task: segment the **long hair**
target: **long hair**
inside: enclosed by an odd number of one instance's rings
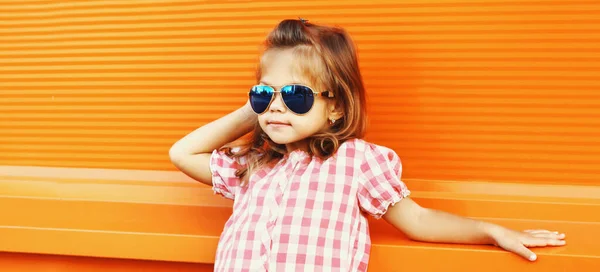
[[[359,68],[355,45],[346,31],[340,27],[323,26],[310,23],[304,20],[283,20],[270,32],[265,42],[265,53],[271,50],[286,49],[293,49],[298,61],[297,70],[312,81],[313,86],[332,91],[334,95],[333,101],[338,109],[342,109],[343,117],[325,130],[311,136],[307,139],[310,155],[325,159],[335,154],[339,146],[348,139],[364,137],[366,126],[366,106],[365,89]],[[257,122],[253,131],[248,137],[224,146],[221,150],[233,158],[245,158],[244,168],[238,170],[236,174],[244,184],[248,181],[251,174],[262,167],[278,160],[286,154],[286,147],[271,141]],[[257,82],[261,79],[263,65],[259,65],[257,72]],[[233,152],[234,147],[239,150]]]

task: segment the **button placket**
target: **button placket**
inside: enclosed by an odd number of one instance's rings
[[[289,157],[287,163],[286,161],[287,166],[281,169],[287,169],[287,167],[291,167],[291,171],[287,175],[285,172],[281,174],[283,176],[280,183],[279,182],[282,193],[284,196],[287,189],[287,188],[292,181],[295,176],[296,171],[297,171],[301,164],[303,157],[299,154],[296,152],[292,152]]]
[[[282,203],[281,203],[283,196],[283,188],[285,185],[286,179],[285,170],[288,166],[288,162],[284,161],[279,168],[276,173],[272,178],[271,183],[271,187],[269,191],[271,205],[268,205],[269,213],[269,219],[267,225],[270,234],[272,230],[279,216],[280,211]]]

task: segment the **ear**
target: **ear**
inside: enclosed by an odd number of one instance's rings
[[[328,106],[328,119],[331,120],[338,120],[343,117],[344,114],[342,108],[336,103],[330,103]]]

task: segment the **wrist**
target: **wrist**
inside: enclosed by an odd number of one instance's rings
[[[242,107],[238,109],[238,112],[240,117],[243,121],[244,124],[250,124],[254,125],[254,124],[257,120],[257,115],[253,110],[249,102]]]
[[[243,106],[238,109],[246,116],[251,116],[252,114],[256,115],[255,114],[251,106],[249,101],[247,101]]]
[[[503,227],[493,224],[485,222],[481,222],[480,225],[481,230],[484,235],[484,241],[486,244],[497,245],[497,242],[499,238],[503,235],[504,229]]]

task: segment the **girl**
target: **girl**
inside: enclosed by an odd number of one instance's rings
[[[519,232],[486,222],[477,221],[422,207],[409,198],[410,191],[401,180],[401,163],[394,150],[362,140],[366,125],[365,92],[354,46],[349,36],[343,29],[312,24],[302,20],[283,20],[268,36],[257,74],[258,84],[251,88],[248,101],[243,107],[188,134],[171,147],[170,157],[175,166],[189,176],[211,186],[214,192],[234,201],[233,213],[224,227],[217,250],[215,264],[215,271],[367,271],[371,246],[367,216],[381,217],[414,240],[445,243],[494,244],[534,261],[537,256],[525,246],[564,245],[564,234],[542,230]],[[251,131],[251,137],[243,142],[232,142]]]

